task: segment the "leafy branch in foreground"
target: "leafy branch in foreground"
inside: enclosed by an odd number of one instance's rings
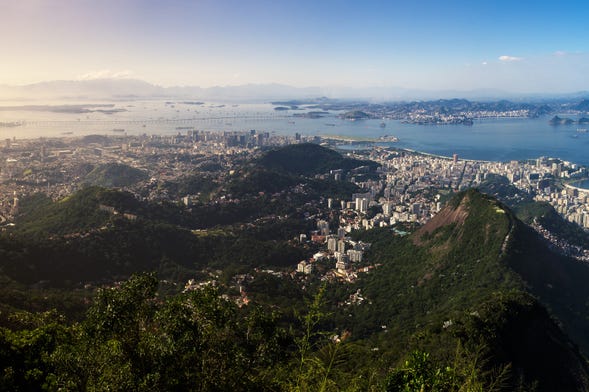
[[[332,391],[349,390],[350,385],[344,385],[338,382],[337,371],[338,367],[346,362],[348,351],[345,341],[350,334],[344,332],[341,337],[321,329],[321,326],[331,315],[323,310],[325,303],[324,296],[326,287],[322,286],[309,305],[307,314],[299,316],[303,334],[295,339],[297,347],[297,369],[294,375],[288,382],[285,389],[291,391]]]

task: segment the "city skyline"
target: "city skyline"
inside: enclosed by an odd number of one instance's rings
[[[589,51],[584,17],[589,5],[577,1],[553,2],[516,2],[498,1],[490,3],[458,1],[441,2],[425,1],[419,3],[330,1],[319,2],[153,1],[126,0],[119,2],[25,0],[4,4],[5,21],[0,27],[0,38],[4,52],[0,81],[4,85],[22,85],[51,80],[88,80],[104,78],[139,79],[161,86],[199,86],[203,87],[277,83],[291,86],[388,87],[434,90],[496,89],[516,93],[562,93],[589,89]]]

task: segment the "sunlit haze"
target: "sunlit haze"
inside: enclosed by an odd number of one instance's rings
[[[103,78],[132,78],[163,86],[203,86],[279,83],[298,87],[309,86],[390,87],[436,90],[496,89],[512,92],[571,92],[589,89],[589,47],[587,21],[589,3],[582,1],[362,1],[248,1],[56,0],[4,0],[2,6],[0,84],[20,85],[52,80],[77,80]]]

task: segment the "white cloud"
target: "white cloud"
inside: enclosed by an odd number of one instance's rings
[[[498,58],[500,61],[507,62],[512,62],[519,61],[523,60],[523,58],[519,57],[504,55],[503,55]]]
[[[553,55],[559,57],[561,57],[567,55],[567,52],[563,51],[559,51],[561,50],[554,52]]]
[[[488,64],[487,61],[483,61],[482,64],[484,66],[486,66]]]
[[[113,71],[109,69],[102,69],[104,70],[93,71],[80,75],[76,78],[79,80],[85,80],[106,79],[122,79],[131,77],[133,74],[133,72],[129,70]]]

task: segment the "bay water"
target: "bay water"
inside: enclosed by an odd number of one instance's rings
[[[320,118],[307,118],[295,116],[315,109],[276,111],[271,104],[206,103],[159,101],[126,101],[117,103],[105,109],[119,109],[119,112],[97,111],[91,107],[89,112],[56,112],[40,109],[31,110],[24,108],[13,109],[0,108],[0,123],[19,122],[20,126],[0,126],[0,139],[72,136],[83,136],[91,134],[122,135],[135,135],[146,134],[173,135],[191,129],[207,131],[247,131],[253,129],[260,132],[270,132],[278,135],[335,136],[362,139],[377,139],[383,136],[396,136],[399,142],[382,144],[445,156],[458,154],[459,158],[495,161],[534,159],[541,156],[554,157],[579,164],[589,166],[589,134],[577,124],[554,126],[548,124],[550,117],[529,118],[498,118],[475,120],[474,125],[429,125],[407,124],[394,120],[363,120],[351,121],[338,118],[338,112],[332,112]]]

